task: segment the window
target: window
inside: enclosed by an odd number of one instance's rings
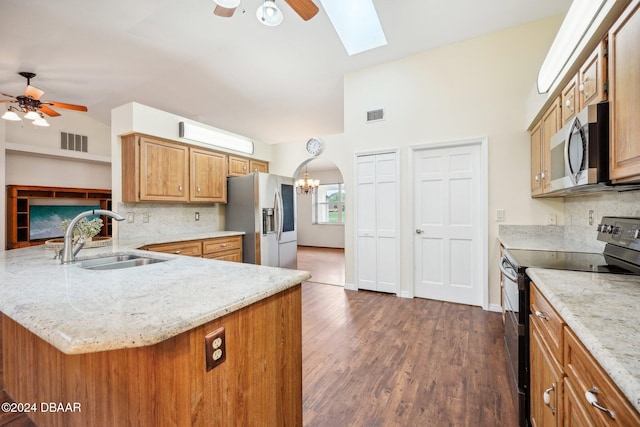
[[[343,183],[335,184],[320,184],[317,193],[313,195],[313,224],[343,224],[345,216],[344,204],[345,202],[345,192]]]

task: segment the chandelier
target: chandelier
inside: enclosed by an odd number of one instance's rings
[[[297,193],[300,194],[316,194],[319,184],[319,180],[309,179],[308,174],[307,168],[305,165],[305,171],[304,178],[297,180],[295,184]]]

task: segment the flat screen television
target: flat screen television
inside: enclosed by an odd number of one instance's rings
[[[93,209],[101,209],[101,206],[61,205],[29,205],[29,235],[30,240],[47,239],[51,239],[65,236],[61,226],[61,222],[66,219],[70,220],[82,212]],[[89,220],[99,217],[99,215],[93,215],[86,218]]]

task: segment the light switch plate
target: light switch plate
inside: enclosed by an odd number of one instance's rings
[[[500,222],[504,221],[504,213],[505,215],[504,209],[497,209],[496,212],[496,221]]]

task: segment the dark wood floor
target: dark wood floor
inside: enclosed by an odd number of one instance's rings
[[[394,296],[364,291],[346,291],[337,287],[305,282],[303,286],[303,405],[305,426],[365,426],[369,427],[410,426],[517,426],[516,408],[509,391],[502,334],[501,316],[497,313],[485,312],[479,308],[421,299],[404,299]]]
[[[345,291],[342,287],[309,282],[303,284],[303,395],[304,427],[330,427],[485,426],[517,426],[516,410],[509,389],[502,335],[501,317],[498,313],[486,312],[479,308],[421,299],[406,299],[391,295],[362,291]],[[24,415],[0,412],[0,427],[33,427],[33,423]],[[1,391],[0,403],[10,398]],[[316,253],[314,258],[321,262],[321,253]],[[3,377],[0,364],[0,386]]]

